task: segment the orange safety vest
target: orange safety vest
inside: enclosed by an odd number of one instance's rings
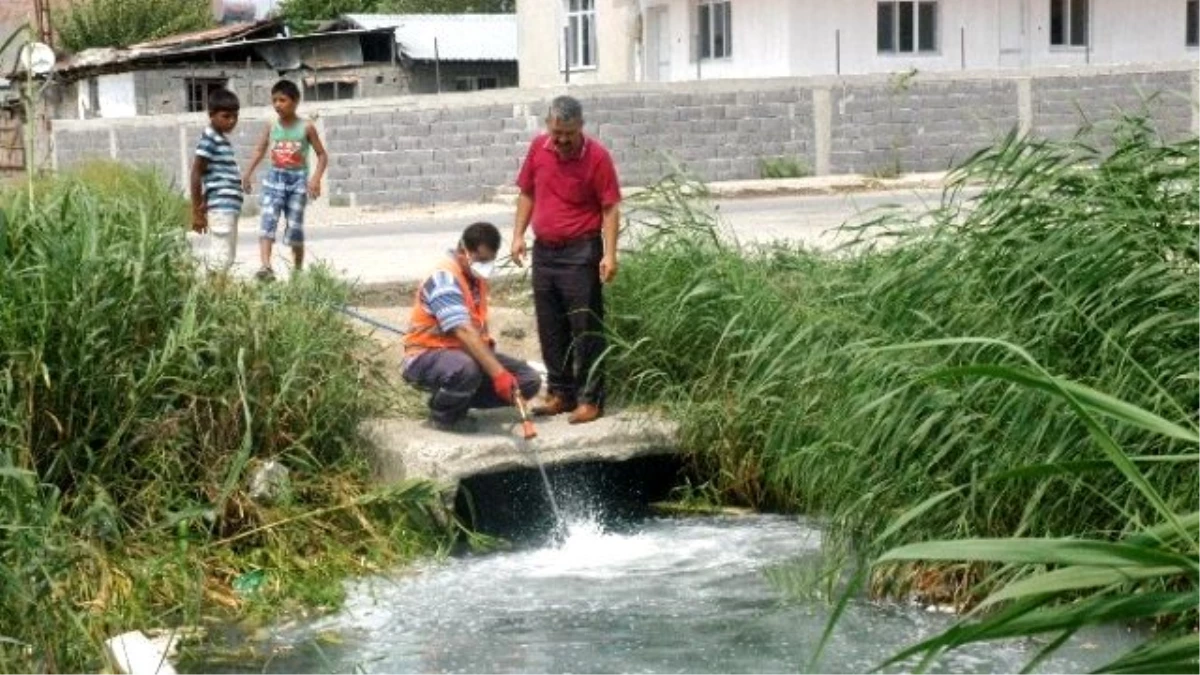
[[[406,357],[410,357],[430,349],[462,349],[462,343],[456,336],[442,332],[435,316],[424,305],[421,300],[421,292],[426,282],[422,282],[417,289],[410,318],[409,329],[405,336],[404,344]],[[488,283],[482,279],[475,282],[479,284],[479,302],[475,301],[475,295],[471,289],[471,283],[454,258],[447,258],[437,265],[436,270],[445,271],[453,275],[457,282],[464,298],[467,310],[472,322],[485,344],[491,343],[487,327],[488,305]]]

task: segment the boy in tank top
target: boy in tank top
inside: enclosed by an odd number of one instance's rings
[[[272,280],[271,254],[281,214],[287,220],[283,241],[293,249],[294,271],[302,269],[304,254],[304,214],[308,198],[316,199],[320,194],[320,183],[327,166],[327,154],[314,124],[297,116],[300,93],[297,85],[288,80],[280,80],[271,90],[273,107],[279,118],[268,125],[258,143],[253,157],[242,179],[245,192],[250,193],[255,171],[269,149],[272,165],[264,181],[261,202],[260,250],[261,268],[255,276],[261,280]],[[310,177],[308,167],[308,155],[310,148],[317,155],[317,167]]]

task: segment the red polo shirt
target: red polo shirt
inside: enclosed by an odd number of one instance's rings
[[[548,243],[562,243],[601,232],[602,208],[620,203],[621,197],[617,175],[609,152],[596,140],[586,136],[580,151],[575,157],[561,159],[548,134],[541,134],[532,141],[517,180],[519,190],[533,199],[532,227],[536,239]]]

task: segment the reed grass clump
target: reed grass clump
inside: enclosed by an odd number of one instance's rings
[[[683,193],[704,194],[695,185],[668,180],[646,195],[632,222],[641,239],[612,292],[610,371],[622,397],[663,407],[682,422],[683,441],[701,481],[724,500],[826,516],[828,545],[859,569],[837,606],[821,646],[855,591],[869,585],[876,595],[916,594],[969,611],[958,624],[895,655],[880,667],[931,667],[944,652],[972,642],[1039,636],[1047,639],[1024,671],[1030,671],[1083,628],[1103,622],[1150,623],[1157,628],[1142,644],[1097,672],[1195,672],[1197,665],[1198,569],[1197,342],[1200,333],[1197,240],[1200,209],[1198,141],[1163,142],[1143,118],[1125,118],[1098,145],[1009,137],[955,169],[941,204],[918,219],[878,212],[849,227],[861,236],[833,257],[782,244],[751,250],[715,236],[717,220]]]
[[[117,631],[186,624],[223,609],[269,613],[291,603],[335,605],[341,576],[433,549],[439,541],[425,515],[433,493],[425,484],[372,491],[357,432],[360,421],[388,405],[380,373],[363,338],[335,314],[349,289],[318,268],[287,284],[257,287],[205,276],[195,268],[184,234],[187,208],[181,197],[154,174],[108,166],[79,172],[38,186],[34,203],[23,193],[4,195],[0,247],[0,467],[0,670],[94,670],[102,667],[100,642]],[[269,504],[249,499],[248,475],[264,461],[280,462],[291,471],[291,489]],[[252,592],[236,592],[233,583],[248,572],[260,577]]]
[[[1114,127],[1104,153],[1081,141],[1053,142],[1011,136],[954,170],[942,203],[915,222],[885,211],[859,221],[860,241],[832,256],[785,244],[751,249],[713,236],[715,219],[668,181],[649,193],[632,230],[644,234],[610,294],[611,376],[622,397],[664,407],[683,422],[683,442],[699,474],[731,502],[827,515],[833,544],[883,549],[897,541],[877,540],[887,524],[914,504],[950,488],[970,486],[909,525],[904,539],[1084,534],[1119,536],[1159,517],[1130,483],[1112,467],[991,482],[987,477],[1020,467],[1101,460],[1084,425],[1061,401],[1010,382],[975,377],[931,378],[929,373],[971,364],[1024,365],[995,340],[1020,345],[1052,374],[1099,390],[1194,430],[1197,402],[1197,163],[1197,141],[1163,142],[1142,119],[1127,119]],[[1145,474],[1178,514],[1197,510],[1197,465],[1145,462]],[[1127,425],[1114,426],[1114,439],[1130,456],[1150,458],[1195,451],[1184,442]],[[906,351],[881,349],[887,346],[964,337],[990,338]],[[964,197],[967,185],[983,186],[977,196]]]

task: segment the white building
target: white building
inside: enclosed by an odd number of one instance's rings
[[[603,83],[870,73],[879,72],[968,70],[1066,65],[1196,61],[1200,34],[1200,0],[520,0],[517,5],[521,86],[534,86],[564,83]]]

